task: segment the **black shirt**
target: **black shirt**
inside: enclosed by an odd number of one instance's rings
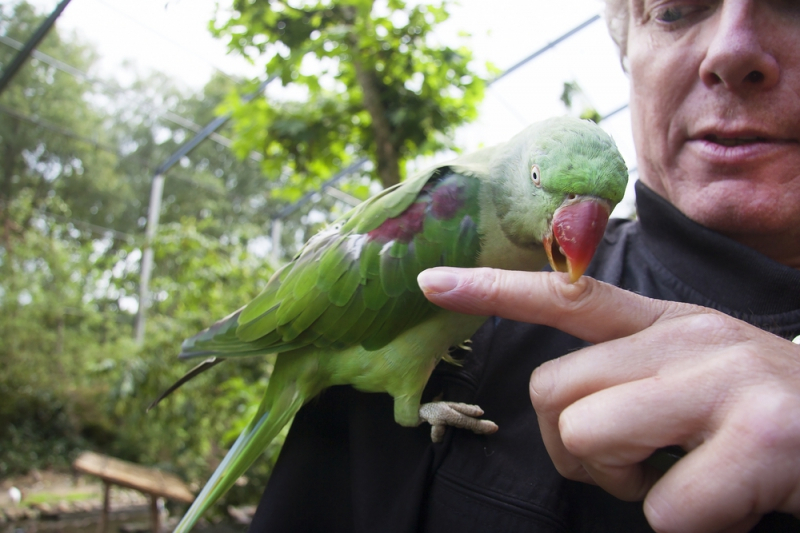
[[[527,392],[530,373],[541,363],[585,346],[585,342],[551,328],[492,318],[473,337],[472,351],[464,356],[463,366],[440,363],[427,385],[425,402],[443,392],[444,399],[478,404],[501,429],[488,437],[449,427],[442,443],[432,445],[427,424],[410,430],[394,423],[392,398],[386,394],[365,394],[348,387],[332,387],[299,411],[251,525],[251,533],[294,532],[576,532],[629,532],[652,531],[644,518],[641,502],[621,502],[597,487],[564,479],[557,473],[545,449]],[[791,340],[800,333],[800,272],[771,260],[749,248],[694,223],[641,183],[636,184],[639,221],[612,219],[587,275],[649,297],[692,303],[714,308]],[[764,518],[755,531],[800,531],[800,520],[775,512]]]

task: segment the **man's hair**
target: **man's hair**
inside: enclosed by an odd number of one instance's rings
[[[628,0],[605,0],[606,7],[605,12],[605,17],[608,30],[613,40],[617,45],[619,50],[621,62],[624,70],[627,71],[627,45],[629,18],[629,5]]]

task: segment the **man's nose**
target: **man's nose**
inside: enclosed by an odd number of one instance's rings
[[[713,34],[705,57],[700,66],[700,77],[704,84],[709,87],[721,84],[727,89],[735,92],[751,89],[767,90],[777,83],[780,76],[780,69],[777,59],[762,46],[770,28],[757,24],[756,15],[758,0],[724,0],[717,15],[716,25],[712,28]]]

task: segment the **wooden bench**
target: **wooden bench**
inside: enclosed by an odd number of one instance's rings
[[[111,457],[91,452],[83,452],[73,463],[73,468],[80,472],[99,477],[104,483],[103,509],[101,519],[98,529],[98,533],[106,533],[110,504],[110,486],[115,485],[130,488],[149,495],[150,499],[151,521],[153,533],[161,533],[160,515],[157,503],[159,496],[191,504],[195,497],[186,484],[176,476],[151,467],[146,467]]]

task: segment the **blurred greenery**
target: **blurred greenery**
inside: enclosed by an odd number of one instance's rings
[[[45,503],[48,504],[57,504],[63,501],[72,502],[90,500],[97,497],[96,492],[74,492],[66,494],[60,493],[42,492],[38,492],[34,494],[26,495],[24,502],[25,506],[30,507]]]
[[[456,127],[474,119],[485,89],[485,80],[477,71],[467,47],[454,48],[439,43],[431,34],[435,27],[448,18],[447,3],[359,0],[308,0],[301,2],[282,0],[229,0],[218,4],[219,20],[211,25],[216,34],[227,39],[230,50],[249,58],[267,57],[266,72],[281,79],[282,91],[268,86],[266,96],[244,106],[235,95],[227,100],[236,117],[235,149],[242,155],[255,150],[265,155],[262,166],[265,175],[282,182],[282,193],[291,200],[360,157],[369,157],[375,165],[365,173],[387,188],[402,179],[407,160],[453,147],[450,137]]]
[[[587,95],[576,81],[566,81],[563,85],[562,93],[560,99],[568,111],[573,113],[577,113],[578,118],[589,120],[599,124],[602,119],[602,117],[595,107],[590,103]]]
[[[424,36],[447,15],[444,7],[389,1],[386,13],[371,10],[372,2],[307,2],[302,10],[278,2],[242,3],[235,17],[215,30],[230,37],[241,53],[273,53],[269,47],[290,35],[270,27],[292,26],[287,54],[277,54],[268,65],[286,85],[305,85],[308,99],[259,99],[248,106],[239,105],[239,95],[252,90],[252,83],[215,75],[202,90],[192,94],[161,73],[133,71],[127,83],[104,80],[94,73],[98,53],[75,36],[52,30],[37,49],[86,74],[76,77],[39,60],[29,59],[0,97],[0,368],[0,477],[46,468],[66,469],[80,451],[88,449],[171,471],[201,486],[255,410],[272,368],[270,357],[228,362],[188,383],[149,413],[146,406],[193,365],[176,359],[181,341],[255,297],[274,271],[269,235],[271,219],[299,193],[314,187],[350,161],[367,154],[384,167],[376,153],[376,135],[355,64],[378,85],[399,170],[407,159],[445,147],[451,128],[473,117],[484,82],[469,70],[469,52],[430,45]],[[235,109],[234,121],[216,131],[223,139],[206,140],[166,173],[161,222],[154,244],[155,266],[145,342],[139,346],[132,339],[148,201],[154,169],[203,126],[226,109]],[[308,237],[349,207],[324,194],[283,221],[281,260],[291,256]],[[46,16],[24,0],[0,5],[0,34],[24,43]],[[226,496],[223,505],[257,501],[283,441],[278,439],[240,484]],[[366,171],[341,183],[346,192],[364,199],[383,172]],[[311,75],[302,73],[303,51],[341,66]],[[0,44],[0,66],[9,64],[17,50]],[[336,81],[335,90],[325,87],[326,75]]]
[[[92,76],[96,53],[75,38],[52,31],[37,49],[88,74],[77,78],[32,58],[0,97],[0,366],[0,477],[35,469],[68,467],[79,450],[89,449],[169,470],[201,484],[232,442],[231,428],[244,424],[269,375],[269,362],[260,358],[223,366],[191,383],[150,413],[145,407],[192,365],[175,359],[181,341],[256,295],[273,271],[263,243],[271,218],[282,205],[269,201],[271,188],[261,175],[258,161],[237,158],[227,147],[206,141],[170,171],[165,187],[161,226],[154,244],[156,267],[152,284],[155,302],[151,308],[145,344],[138,346],[132,340],[144,224],[152,171],[194,133],[173,121],[175,114],[201,125],[210,121],[235,82],[222,77],[213,78],[199,94],[187,94],[161,73],[138,74],[127,87]],[[0,33],[23,43],[43,19],[28,3],[1,7]],[[275,450],[249,475],[262,480],[232,494],[228,501],[253,500],[262,489],[275,455]],[[17,51],[1,46],[0,64],[7,65]],[[290,231],[296,231],[307,211],[286,223]]]

